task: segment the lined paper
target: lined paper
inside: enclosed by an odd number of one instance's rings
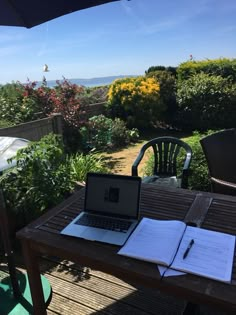
[[[235,243],[235,236],[228,234],[208,230],[200,228],[192,227],[188,226],[182,240],[177,254],[171,268],[188,272],[194,274],[204,276],[213,279],[226,282],[230,282],[231,280]],[[183,259],[183,255],[191,239],[193,239],[194,243],[185,259]]]

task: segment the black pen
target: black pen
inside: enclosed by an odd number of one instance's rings
[[[186,250],[183,255],[183,259],[185,259],[187,256],[191,248],[194,243],[194,240],[192,239],[189,244]]]

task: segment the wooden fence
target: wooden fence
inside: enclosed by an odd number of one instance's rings
[[[86,106],[86,113],[85,115],[87,119],[91,117],[96,115],[105,114],[105,106],[103,106],[107,103],[106,102],[102,102],[100,103],[90,104]]]
[[[11,127],[4,128],[0,128],[0,136],[16,137],[20,138],[24,138],[31,141],[38,141],[44,136],[50,133],[60,134],[63,135],[63,118],[61,114],[54,114],[49,118],[45,118],[36,120],[21,124]],[[100,103],[92,104],[86,106],[85,115],[85,119],[88,119],[93,116],[103,114],[105,113],[105,105],[104,107],[105,102]]]
[[[16,137],[20,138],[24,138],[28,140],[34,141],[38,141],[39,140],[44,136],[50,133],[61,134],[62,136],[63,130],[63,120],[61,115],[59,114],[55,114],[50,117],[51,118],[46,118],[33,121],[17,125],[12,127],[4,128],[0,128],[0,136]]]

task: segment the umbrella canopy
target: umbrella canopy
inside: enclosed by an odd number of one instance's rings
[[[11,26],[20,26],[30,28],[63,15],[76,11],[103,4],[111,2],[118,1],[119,0],[59,0],[55,1],[45,0],[39,0],[35,1],[31,0],[0,0],[0,25]]]

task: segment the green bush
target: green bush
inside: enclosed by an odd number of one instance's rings
[[[64,153],[64,148],[61,137],[51,134],[36,142],[32,142],[25,148],[19,150],[14,158],[16,161],[16,166],[4,172],[0,179],[1,184],[3,188],[7,206],[10,212],[15,215],[17,223],[17,228],[21,227],[35,218],[51,207],[56,205],[69,195],[74,189],[77,182],[81,182],[85,180],[87,172],[108,172],[105,162],[102,156],[95,154],[91,154],[85,155],[81,154],[77,154],[69,156]]]
[[[152,77],[156,79],[159,82],[160,86],[160,103],[164,104],[163,105],[163,108],[166,108],[165,113],[164,111],[163,118],[166,123],[174,124],[173,123],[175,122],[177,110],[176,95],[176,81],[175,77],[170,71],[164,70],[158,70],[154,71],[151,71],[146,74],[147,77]]]
[[[16,157],[16,167],[13,168],[4,173],[1,178],[1,182],[6,198],[8,208],[15,213],[21,225],[36,217],[45,210],[53,206],[59,202],[72,190],[73,186],[70,170],[70,165],[66,162],[66,158],[64,154],[62,140],[57,136],[53,135],[49,135],[36,142],[31,142],[28,147],[25,148],[18,151]]]
[[[19,123],[23,121],[23,114],[24,108],[22,108],[23,91],[22,87],[20,83],[15,83],[9,84],[9,83],[0,87],[0,120],[4,120],[10,122],[11,124],[15,124]]]
[[[203,72],[207,74],[212,75],[220,76],[224,78],[228,78],[232,80],[234,82],[236,82],[236,59],[232,59],[223,58],[219,59],[212,60],[192,61],[188,61],[183,63],[178,66],[177,71],[178,82],[189,79],[192,76],[199,73]]]
[[[127,129],[125,122],[118,118],[115,118],[114,120],[103,115],[97,115],[99,116],[94,116],[90,118],[87,126],[80,129],[83,140],[84,145],[88,144],[91,148],[95,148],[99,150],[106,150],[109,148],[118,148],[124,146],[133,141],[136,141],[139,136],[138,130],[134,128],[131,130]]]
[[[201,73],[192,76],[188,79],[178,84],[177,93],[177,100],[179,108],[179,126],[187,130],[201,130],[225,128],[235,127],[236,115],[236,84],[233,84],[230,80],[217,76],[213,76]]]
[[[108,94],[108,103],[107,107],[111,117],[118,117],[125,121],[126,121],[128,127],[145,128],[149,127],[158,120],[159,120],[162,114],[165,110],[163,103],[160,102],[160,86],[155,78],[150,78],[141,76],[134,78],[128,78],[115,80],[113,84],[111,84]]]
[[[175,78],[176,76],[176,72],[177,68],[176,67],[168,66],[169,67],[161,66],[152,66],[148,68],[149,69],[145,71],[145,73],[147,76],[153,72],[160,71],[166,71],[173,75]]]
[[[6,120],[0,119],[0,128],[5,128],[13,126],[13,123],[8,121],[9,120]]]
[[[53,90],[53,89],[48,88],[44,85],[36,89],[36,82],[28,82],[25,84],[18,83],[6,84],[0,88],[0,118],[5,119],[16,124],[17,124],[37,119],[37,114],[40,113],[44,118],[48,113],[52,112],[52,107],[48,105],[51,103],[50,94]]]
[[[72,180],[75,182],[83,182],[86,180],[86,176],[88,172],[108,173],[108,169],[102,155],[96,154],[92,154],[90,153],[86,155],[77,153],[77,154],[71,156],[68,161],[71,167],[71,172]]]
[[[12,124],[16,124],[20,123],[24,121],[23,116],[21,105],[21,100],[14,99],[16,100],[14,100],[10,98],[0,96],[0,119],[3,120],[11,122]]]
[[[181,139],[186,142],[191,146],[193,154],[190,169],[190,174],[188,184],[189,182],[189,189],[195,190],[206,191],[210,191],[210,182],[208,174],[208,168],[204,153],[203,152],[201,145],[199,141],[201,138],[209,134],[213,133],[213,131],[209,131],[201,135],[199,132],[195,132],[194,131],[193,136],[187,138]]]
[[[107,147],[107,145],[111,145],[111,135],[112,119],[107,118],[103,115],[97,115],[99,116],[94,116],[90,118],[89,119],[89,125],[88,123],[89,129],[89,136],[91,145],[97,149],[101,149],[105,147]]]

